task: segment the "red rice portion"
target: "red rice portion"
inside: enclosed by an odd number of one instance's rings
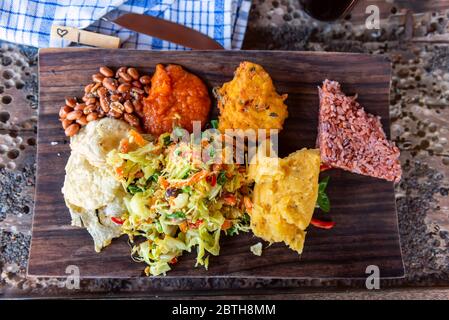
[[[401,180],[400,152],[393,142],[388,141],[381,125],[380,118],[366,112],[356,101],[356,97],[348,97],[341,91],[340,84],[335,81],[330,81],[326,79],[323,84],[323,88],[319,88],[320,103],[318,137],[317,143],[320,149],[322,162],[332,167],[339,168],[356,173],[397,182]]]

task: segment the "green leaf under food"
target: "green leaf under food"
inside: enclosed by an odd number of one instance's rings
[[[325,212],[329,212],[330,210],[330,200],[326,193],[326,189],[329,181],[329,176],[323,178],[319,183],[318,195],[317,200],[317,207],[321,209],[321,210]]]
[[[329,212],[330,210],[330,201],[326,193],[319,193],[318,196],[317,200],[317,204],[320,209],[325,212]]]
[[[326,190],[330,177],[328,176],[324,178],[319,182],[319,192],[324,192]]]

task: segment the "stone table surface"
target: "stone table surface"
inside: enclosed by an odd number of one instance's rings
[[[449,100],[449,0],[386,0],[360,1],[352,13],[340,21],[331,24],[315,21],[304,14],[296,0],[253,0],[244,49],[254,49],[359,52],[387,55],[392,60],[393,72],[390,101],[391,129],[393,139],[401,149],[401,160],[404,171],[402,182],[396,187],[396,195],[401,243],[406,273],[404,279],[382,280],[381,290],[367,291],[362,280],[322,280],[179,279],[147,278],[124,280],[111,279],[82,280],[80,290],[66,290],[64,279],[26,278],[26,267],[30,241],[35,175],[36,131],[38,106],[37,49],[0,42],[0,293],[0,297],[13,298],[61,297],[160,297],[249,298],[346,299],[357,298],[384,299],[420,298],[449,299]],[[368,30],[365,25],[366,17],[365,8],[372,3],[380,9],[380,30]]]

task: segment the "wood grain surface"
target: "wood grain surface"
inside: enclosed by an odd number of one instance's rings
[[[123,65],[137,67],[139,71],[151,73],[157,63],[177,63],[199,76],[211,88],[231,79],[235,69],[241,61],[246,60],[261,64],[271,75],[279,93],[288,93],[289,118],[280,136],[281,155],[285,155],[302,147],[314,147],[317,131],[318,98],[317,87],[326,78],[339,81],[347,94],[358,94],[359,100],[368,112],[381,116],[385,131],[389,132],[389,108],[390,64],[385,57],[355,54],[260,51],[172,52],[93,49],[43,49],[39,55],[40,101],[38,136],[38,169],[32,240],[28,271],[32,276],[66,276],[65,270],[68,265],[78,265],[82,277],[114,277],[123,278],[141,276],[144,265],[131,261],[130,250],[125,237],[116,240],[99,254],[94,252],[92,240],[86,230],[71,227],[69,213],[64,204],[61,188],[64,180],[64,167],[70,153],[69,145],[58,120],[58,111],[66,96],[82,96],[83,88],[101,65],[116,68]],[[309,229],[303,254],[299,256],[282,244],[276,244],[264,249],[262,257],[255,256],[249,251],[250,246],[261,241],[250,233],[232,237],[222,236],[220,257],[210,257],[210,269],[195,268],[195,254],[184,254],[167,277],[318,278],[363,278],[368,265],[379,266],[381,277],[401,277],[404,273],[399,241],[396,209],[392,183],[332,169],[323,175],[331,175],[328,191],[332,207],[330,215],[337,225],[332,230]]]

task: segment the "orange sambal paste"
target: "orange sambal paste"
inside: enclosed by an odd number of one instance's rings
[[[186,71],[180,65],[169,65],[165,67],[159,63],[151,81],[151,87],[148,97],[144,99],[144,115],[143,119],[145,131],[156,136],[166,132],[171,132],[174,126],[180,126],[192,133],[193,127],[192,121],[201,121],[202,129],[207,121],[211,103],[207,88],[203,82],[196,76]]]

